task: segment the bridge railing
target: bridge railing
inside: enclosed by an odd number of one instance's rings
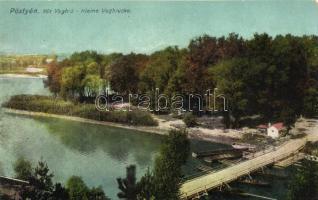
[[[268,160],[264,160],[264,161],[241,171],[237,173],[232,174],[229,178],[223,178],[206,185],[202,186],[200,186],[192,190],[185,193],[181,194],[182,198],[186,198],[193,195],[198,194],[204,191],[210,190],[233,181],[239,178],[240,177],[255,171],[262,167],[264,167],[271,164],[282,160],[287,157],[291,156],[300,151],[303,147],[303,145],[301,145],[301,146],[291,152],[284,153],[273,158]],[[194,179],[199,179],[205,176],[211,175],[211,173],[197,178]],[[248,161],[244,161],[240,163],[242,165],[246,163],[244,162],[248,162]],[[227,168],[215,172],[213,173],[217,173],[226,169]],[[285,145],[284,145],[279,148],[284,148]],[[265,153],[267,154],[274,151],[272,151]],[[187,182],[193,181],[193,179],[188,181]]]
[[[215,168],[210,169],[212,170],[208,170],[204,173],[200,172],[198,173],[194,173],[188,176],[184,177],[182,182],[185,183],[192,180],[208,175],[206,174],[216,173],[225,169],[227,168],[221,167],[217,167]],[[247,160],[240,160],[233,162],[232,161],[232,165],[238,164],[243,162],[247,161],[256,157],[264,155],[271,152],[275,151],[276,149],[275,147],[271,146],[266,148],[261,151],[259,151],[254,153],[250,153],[248,157],[243,157],[245,158],[249,160]],[[209,173],[206,173],[207,172]]]

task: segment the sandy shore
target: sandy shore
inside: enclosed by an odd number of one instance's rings
[[[69,116],[63,115],[51,114],[40,112],[35,112],[20,110],[10,109],[4,108],[5,112],[8,113],[22,115],[32,116],[49,117],[68,120],[84,123],[95,124],[127,129],[156,134],[164,135],[168,135],[169,130],[174,129],[176,124],[179,125],[183,124],[182,120],[169,121],[165,121],[160,119],[155,116],[154,117],[158,122],[158,126],[154,127],[144,126],[132,126],[124,124],[110,122],[93,120],[79,117]],[[236,141],[240,138],[238,135],[233,135],[233,133],[224,133],[224,131],[219,129],[212,130],[210,129],[205,130],[204,128],[189,128],[188,130],[189,134],[189,138],[193,139],[219,143],[230,144]]]
[[[42,78],[40,79],[44,78],[48,78],[47,77],[46,75],[36,74],[0,74],[0,78]]]
[[[211,129],[200,127],[194,127],[192,128],[187,128],[189,134],[189,138],[207,141],[220,143],[229,144],[236,142],[241,139],[244,131],[240,131],[232,129],[226,129],[228,130],[220,129]],[[167,130],[172,129],[178,127],[185,127],[185,125],[183,121],[179,119],[167,120],[162,119],[159,117],[153,114],[153,118],[158,121],[158,127],[161,129]]]
[[[8,113],[21,115],[34,116],[46,117],[62,119],[79,122],[93,124],[102,125],[120,128],[128,129],[133,130],[158,134],[165,135],[167,134],[169,130],[165,130],[158,127],[160,126],[155,127],[143,126],[132,126],[124,124],[110,122],[93,120],[79,117],[63,115],[51,114],[40,112],[25,111],[23,110],[10,109],[4,108],[5,112]]]
[[[303,133],[307,134],[306,140],[307,139],[309,141],[318,141],[318,119],[309,119],[301,118],[295,123],[295,127],[291,130],[291,132],[296,133]]]

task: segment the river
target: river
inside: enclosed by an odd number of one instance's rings
[[[47,162],[50,169],[54,174],[54,181],[65,183],[68,178],[73,175],[81,176],[90,187],[101,185],[107,195],[113,199],[117,199],[118,192],[116,178],[125,176],[125,170],[127,165],[134,164],[137,168],[137,177],[141,177],[149,167],[151,167],[155,157],[158,152],[163,136],[129,130],[97,125],[93,125],[70,121],[52,118],[30,117],[8,114],[4,113],[4,109],[0,108],[0,175],[13,177],[14,173],[12,165],[19,157],[24,157],[29,160],[35,165],[41,159]],[[50,95],[49,91],[44,87],[42,78],[6,78],[0,77],[0,103],[4,102],[11,96],[17,94],[37,94]],[[191,148],[196,150],[207,148],[212,149],[224,147],[226,145],[205,142],[191,141]],[[185,170],[190,172],[195,161],[191,159]]]

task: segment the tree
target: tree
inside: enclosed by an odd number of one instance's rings
[[[85,71],[84,73],[85,67],[81,65],[77,65],[79,66],[68,67],[63,69],[62,73],[61,86],[61,95],[66,98],[71,98],[73,99],[82,97],[84,94],[84,88],[82,84],[82,80],[83,80],[85,76]]]
[[[86,75],[86,76],[82,82],[84,89],[85,90],[84,95],[90,97],[96,97],[98,94],[100,89],[105,86],[103,79],[102,79],[97,75]]]
[[[318,199],[318,173],[317,175],[318,168],[316,163],[309,161],[305,161],[299,171],[295,173],[290,184],[289,185],[289,190],[287,194],[287,200],[301,200],[305,199],[316,200]]]
[[[34,170],[34,176],[30,183],[35,186],[36,186],[37,189],[45,191],[52,191],[53,189],[53,183],[52,179],[54,175],[52,175],[54,174],[49,172],[49,169],[46,162],[44,161],[39,161],[38,164]]]
[[[246,56],[247,52],[247,46],[246,42],[242,37],[237,34],[233,33],[230,33],[225,39],[224,37],[218,38],[218,54],[221,60],[227,59]]]
[[[60,92],[61,88],[61,73],[62,75],[61,66],[55,61],[54,61],[50,63],[47,68],[48,77],[44,82],[45,84],[54,95],[56,95]]]
[[[110,67],[110,83],[113,90],[122,94],[135,93],[136,93],[138,89],[139,79],[139,73],[144,70],[147,61],[147,57],[143,55],[137,54],[131,54],[123,56],[115,61]]]
[[[77,176],[73,176],[69,178],[66,185],[68,193],[69,199],[72,200],[110,200],[105,194],[101,186],[97,187],[89,188],[82,179],[81,177]]]
[[[289,132],[294,125],[297,119],[297,117],[295,113],[295,110],[291,108],[287,103],[283,108],[281,112],[280,118],[286,127],[287,129],[287,133],[289,133]]]
[[[160,155],[156,158],[155,163],[153,175],[155,177],[153,178],[155,190],[155,199],[168,199],[173,200],[179,198],[179,190],[182,173],[181,170],[181,166],[185,164],[187,159],[189,155],[190,149],[189,141],[187,137],[187,132],[184,130],[171,130],[167,139],[162,146],[160,151]]]
[[[306,90],[304,100],[304,110],[303,112],[306,117],[314,117],[318,116],[318,87],[317,85],[317,87],[310,87]],[[317,84],[318,85],[318,82]]]
[[[101,186],[97,187],[94,187],[90,189],[89,194],[89,200],[110,200],[105,194]]]
[[[78,63],[87,64],[94,62],[97,62],[95,63],[100,64],[102,61],[102,55],[99,54],[95,51],[84,51],[80,52],[77,52],[73,53],[70,57],[70,61],[74,63]]]
[[[141,178],[137,185],[137,192],[138,190],[137,200],[153,200],[156,198],[154,197],[155,191],[154,178],[152,172],[148,169],[144,176]]]
[[[52,194],[50,198],[50,200],[68,200],[69,198],[68,191],[61,185],[63,184],[58,183],[57,182],[54,186]]]
[[[148,169],[146,173],[140,180],[137,184],[136,188],[134,183],[131,191],[137,191],[133,196],[139,200],[147,200],[164,199],[175,200],[179,198],[179,190],[182,174],[181,168],[186,162],[189,155],[190,149],[190,144],[185,130],[170,130],[169,135],[161,146],[160,153],[156,158],[154,168],[152,172]],[[123,190],[126,194],[126,190],[120,189]]]
[[[176,47],[167,47],[166,49],[153,53],[150,57],[145,69],[142,72],[140,76],[140,81],[139,88],[143,91],[153,91],[157,88],[162,92],[166,93],[167,85],[172,76],[173,76],[180,65],[185,54],[185,50],[180,50]]]
[[[187,92],[191,93],[192,92],[202,94],[208,89],[213,88],[213,80],[208,75],[208,67],[216,64],[219,59],[217,39],[215,37],[211,37],[207,35],[203,35],[205,36],[198,37],[190,41],[190,43],[188,47],[189,51],[187,58],[186,72],[185,77],[186,75],[188,81],[186,88]]]
[[[126,178],[122,179],[123,178],[117,178],[118,186],[118,188],[122,191],[118,193],[118,197],[122,199],[132,200],[136,200],[137,193],[136,176],[136,167],[133,165],[131,165],[126,168]]]
[[[15,177],[18,179],[29,181],[30,179],[33,175],[31,162],[26,160],[25,159],[21,157],[22,158],[18,158],[14,164]]]
[[[308,61],[306,49],[303,43],[301,42],[299,37],[292,36],[288,34],[289,35],[283,36],[277,36],[273,41],[272,50],[274,62],[278,70],[281,74],[280,78],[275,81],[275,91],[274,95],[275,99],[279,101],[281,105],[276,107],[282,107],[286,102],[296,115],[299,116],[303,109],[303,104],[304,94],[306,90],[307,86],[308,72]],[[278,114],[282,111],[278,108]]]
[[[262,33],[264,34],[254,34],[254,36],[251,40],[247,41],[247,57],[250,59],[254,59],[258,61],[258,62],[267,63],[271,62],[272,60],[272,37],[271,37],[266,33]]]
[[[230,120],[229,122],[232,127],[239,127],[240,118],[248,112],[248,106],[249,98],[251,94],[250,93],[248,82],[249,80],[253,80],[253,76],[251,76],[248,72],[251,67],[250,63],[245,59],[240,59],[236,58],[238,59],[234,59],[222,62],[210,70],[216,78],[217,87],[219,90],[220,94],[224,95],[228,104],[229,112],[224,112],[224,114],[229,114],[229,117],[224,118],[230,119],[234,116],[234,121]]]
[[[45,200],[49,199],[50,200],[67,200],[68,196],[66,190],[60,183],[56,183],[53,187],[52,177],[53,179],[53,174],[49,173],[49,169],[45,161],[39,161],[35,169],[32,169],[30,162],[23,159],[18,159],[15,164],[15,170],[17,174],[23,175],[24,179],[30,182],[30,187],[26,187],[22,188],[20,195],[25,199],[30,199]]]
[[[70,200],[88,200],[89,194],[89,189],[82,179],[81,177],[77,176],[73,176],[68,179],[66,186],[69,192],[69,196]]]

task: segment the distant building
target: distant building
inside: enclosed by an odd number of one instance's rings
[[[269,123],[268,125],[259,125],[257,128],[262,132],[267,134],[267,136],[274,138],[278,138],[283,132],[284,130],[285,132],[286,128],[282,122],[280,122],[273,124]]]

